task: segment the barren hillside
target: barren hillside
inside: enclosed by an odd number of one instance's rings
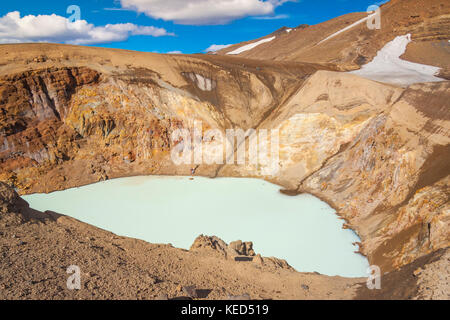
[[[367,17],[368,13],[352,13],[312,26],[302,26],[268,36],[261,38],[265,39],[275,36],[272,41],[261,44],[250,50],[242,52],[237,56],[265,60],[315,62],[334,64],[341,70],[352,70],[372,60],[378,51],[388,42],[399,36],[411,33],[413,41],[408,47],[407,51],[403,58],[413,62],[417,62],[437,66],[443,68],[442,75],[449,74],[450,48],[448,41],[450,37],[450,4],[444,0],[393,0],[381,6],[381,29],[368,30],[367,22],[361,20]],[[217,52],[221,55],[226,55],[244,45],[262,40],[258,39],[232,46]],[[344,30],[358,21],[362,22],[346,30]]]

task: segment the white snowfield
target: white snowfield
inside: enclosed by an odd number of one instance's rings
[[[414,83],[429,82],[437,82],[445,80],[434,76],[439,72],[440,68],[411,62],[400,59],[400,56],[404,54],[408,45],[411,41],[411,34],[397,37],[393,40],[385,45],[377,54],[375,58],[369,63],[363,66],[358,70],[349,72],[365,78],[381,82],[389,83],[406,87]]]
[[[335,33],[320,41],[317,45],[318,45],[337,36],[338,35],[366,21],[376,15],[375,13],[364,18],[359,20],[352,24],[342,29]]]
[[[226,53],[229,55],[236,55],[241,53],[252,49],[264,43],[270,42],[271,41],[275,39],[276,38],[275,36],[273,37],[268,38],[249,44],[245,45],[233,51]]]

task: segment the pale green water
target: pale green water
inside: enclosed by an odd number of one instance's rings
[[[360,240],[352,231],[342,229],[343,222],[335,215],[335,211],[325,203],[311,195],[287,196],[279,192],[280,187],[261,180],[253,179],[221,178],[217,179],[199,178],[150,176],[117,179],[49,194],[36,194],[22,197],[35,209],[42,211],[49,210],[70,216],[82,221],[121,235],[140,239],[155,243],[171,243],[176,247],[188,249],[199,234],[215,235],[227,242],[236,240],[253,241],[255,251],[263,256],[273,256],[284,259],[299,271],[351,277],[367,276],[366,270],[368,266],[367,259],[353,252],[357,249],[352,243]]]

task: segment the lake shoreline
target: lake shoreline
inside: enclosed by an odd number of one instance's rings
[[[165,238],[148,238],[144,237],[146,231],[140,230],[138,234],[133,234],[132,227],[130,227],[123,232],[118,232],[107,225],[101,224],[107,222],[95,223],[96,219],[102,219],[99,217],[105,214],[100,211],[94,213],[92,212],[88,215],[84,216],[85,212],[93,211],[93,209],[86,205],[82,203],[78,203],[74,208],[63,209],[66,207],[62,206],[60,209],[53,207],[48,206],[50,205],[39,207],[33,209],[46,210],[50,210],[63,213],[73,217],[83,222],[89,223],[97,226],[97,227],[105,229],[123,236],[127,236],[144,240],[153,243],[171,243],[180,248],[188,249],[188,247],[193,240],[192,236],[193,237],[199,234],[212,234],[217,235],[222,238],[226,238],[224,240],[228,242],[236,240],[241,239],[245,241],[251,241],[255,242],[256,246],[261,249],[261,253],[267,256],[273,256],[279,257],[286,260],[294,267],[299,270],[305,270],[305,265],[299,264],[294,261],[292,257],[292,251],[291,253],[285,248],[286,244],[292,242],[292,240],[287,240],[290,238],[286,238],[284,241],[279,240],[280,235],[276,237],[278,243],[278,247],[274,247],[274,245],[266,242],[268,241],[263,238],[258,240],[258,236],[259,238],[261,234],[253,230],[257,225],[260,230],[264,230],[268,227],[273,229],[274,228],[281,228],[280,231],[282,234],[281,230],[290,230],[291,234],[297,233],[291,228],[300,228],[298,232],[302,233],[300,236],[296,236],[299,240],[301,237],[307,237],[306,234],[309,234],[310,240],[306,241],[306,238],[305,239],[306,242],[301,242],[298,244],[299,246],[300,253],[295,253],[294,257],[304,254],[308,254],[312,257],[316,256],[316,261],[317,259],[317,254],[312,252],[318,251],[316,252],[321,252],[321,255],[330,256],[330,257],[336,254],[331,252],[326,253],[328,249],[326,249],[326,240],[316,236],[312,231],[316,227],[313,227],[315,220],[319,221],[321,219],[326,219],[322,224],[320,231],[318,229],[317,232],[325,232],[325,234],[335,234],[336,239],[332,240],[334,242],[342,236],[338,235],[340,231],[334,230],[336,227],[340,230],[343,229],[337,226],[340,225],[337,218],[339,217],[334,209],[325,202],[321,201],[318,197],[310,194],[305,194],[305,196],[300,198],[294,197],[286,197],[281,193],[279,188],[280,186],[267,181],[262,179],[244,178],[229,178],[223,177],[206,179],[210,177],[203,177],[195,176],[193,180],[189,180],[193,177],[189,176],[170,176],[166,175],[158,176],[154,175],[150,176],[138,176],[118,179],[114,179],[98,183],[103,184],[108,187],[105,187],[111,195],[111,197],[120,197],[113,193],[118,192],[116,187],[112,187],[113,185],[118,186],[123,185],[127,188],[132,188],[134,187],[138,189],[131,191],[125,191],[127,192],[131,192],[128,197],[127,201],[132,201],[133,203],[132,197],[135,196],[139,197],[139,199],[147,199],[145,195],[139,195],[139,193],[144,191],[139,191],[141,183],[144,187],[148,185],[149,187],[153,183],[155,183],[155,179],[164,179],[157,183],[158,187],[155,189],[149,189],[156,193],[162,198],[169,197],[160,204],[158,204],[156,208],[150,209],[144,209],[151,212],[155,210],[160,213],[158,214],[158,218],[154,217],[152,219],[156,218],[155,222],[156,221],[164,227],[164,223],[170,223],[165,219],[169,219],[164,215],[174,215],[173,211],[170,211],[167,207],[171,208],[176,205],[174,202],[169,200],[171,193],[178,194],[183,194],[183,188],[179,189],[175,189],[181,186],[176,187],[172,186],[167,190],[171,190],[166,194],[161,194],[159,189],[165,189],[167,184],[173,183],[174,180],[179,181],[179,183],[183,185],[187,185],[190,183],[196,183],[197,185],[192,185],[189,189],[197,187],[201,189],[194,191],[189,191],[189,196],[183,197],[182,195],[180,202],[184,201],[184,207],[188,207],[191,213],[187,215],[193,218],[190,219],[197,219],[200,223],[201,227],[197,226],[191,226],[192,230],[198,230],[198,232],[194,232],[189,240],[184,239],[184,245],[180,245],[180,240],[178,234],[174,234],[173,237],[167,235]],[[215,192],[222,192],[222,194],[218,195],[218,201],[225,201],[225,203],[230,201],[232,202],[237,201],[241,201],[246,198],[245,203],[247,202],[252,203],[249,207],[232,207],[226,211],[226,209],[217,208],[212,204],[209,206],[203,207],[207,204],[202,204],[205,200],[209,201],[211,200],[207,198],[212,198],[216,197]],[[219,215],[214,216],[214,220],[207,223],[203,220],[206,218],[201,218],[201,213],[197,212],[202,210],[207,211],[214,207],[214,211],[221,210],[225,210]],[[97,184],[92,184],[86,186],[68,189],[64,191],[59,192],[68,192],[73,194],[77,200],[81,191],[82,194],[84,188],[88,188],[91,192],[95,189]],[[29,195],[24,197],[26,201],[34,198],[43,196],[44,199],[50,195],[52,199],[61,195],[58,191],[57,193],[43,194],[39,194]],[[132,213],[128,214],[129,219],[128,219],[125,224],[129,224],[133,223],[128,220],[138,219],[135,221],[139,221],[139,219],[150,219],[146,214],[142,215],[141,213],[133,213],[137,216],[134,218],[130,218],[133,217]],[[170,218],[178,223],[189,225],[192,221],[183,216],[179,216],[175,215],[175,216]],[[352,254],[356,253],[353,247],[355,243],[359,242],[359,238],[358,238],[356,233],[352,232],[353,236],[349,234],[344,238],[351,237],[347,239],[352,239],[349,243],[352,245],[351,251]],[[326,269],[324,265],[328,265],[332,263],[322,263],[321,266],[316,269],[308,267],[312,269],[306,269],[308,271],[318,271],[322,273],[327,274],[327,272],[322,271]],[[332,214],[332,217],[322,216],[321,215],[317,216],[313,214],[314,210],[326,210],[327,214]],[[302,225],[303,223],[297,224],[298,225],[294,226],[292,224],[296,225],[294,221],[301,221],[301,219],[306,219],[304,218],[309,217],[304,223],[309,223],[311,225],[309,229]],[[123,225],[124,224],[119,218],[115,217],[109,213],[109,220],[112,221],[112,219],[119,219],[115,223]],[[314,206],[309,209],[300,203],[310,203],[307,201],[312,201],[318,204],[309,204]],[[313,243],[316,242],[315,245],[319,248],[315,249],[311,248],[304,243],[310,241]],[[278,214],[279,210],[284,212],[283,216],[278,216],[283,220],[276,220],[272,221]],[[231,200],[232,198],[228,199],[229,196],[234,194],[234,198],[239,192],[243,193],[236,198],[242,200]],[[265,205],[261,205],[255,202],[261,202],[260,199],[263,198],[269,200]],[[236,221],[240,221],[240,223],[237,227],[227,220],[232,220],[236,218]],[[140,179],[139,184],[140,185],[136,185],[136,181],[130,180],[126,181],[125,179],[134,179],[136,178]],[[154,200],[145,200],[144,206],[149,206],[149,203],[156,200],[152,198]],[[218,225],[226,225],[227,227],[224,226],[222,231],[217,231]],[[94,199],[92,195],[89,198],[92,203],[96,203],[98,199]],[[360,272],[357,276],[362,276],[365,272],[365,267]],[[217,191],[211,192],[212,191],[207,189],[212,187],[215,191],[214,187],[219,189]],[[231,187],[234,183],[234,181],[238,181],[240,180],[239,184]],[[243,227],[247,225],[252,225],[253,228],[250,229]],[[242,187],[245,186],[247,187],[242,190],[237,191],[232,189],[244,188]],[[71,202],[70,198],[63,201],[65,206],[67,201]],[[256,208],[257,212],[252,212],[254,205]],[[103,206],[109,208],[107,203],[103,203]],[[210,185],[210,187],[205,186],[205,187],[201,186],[202,184]],[[33,201],[30,201],[30,206],[33,207]],[[158,230],[153,230],[152,232],[157,233],[160,231]],[[295,207],[300,205],[300,211]],[[307,267],[309,260],[314,260],[311,257],[306,264]],[[241,215],[242,209],[244,213],[245,211],[245,215]],[[180,230],[178,231],[184,233],[187,231]],[[127,209],[123,209],[129,211],[133,206]],[[277,205],[281,207],[283,209],[278,209]],[[331,228],[327,232],[325,228]],[[179,227],[172,226],[171,229]],[[346,276],[348,274],[341,274],[342,276]],[[352,259],[350,255],[347,259]],[[78,211],[82,211],[84,213],[79,213]],[[330,275],[336,275],[331,272]],[[231,232],[234,228],[236,231]],[[116,205],[120,206],[123,204],[118,204]],[[272,213],[268,212],[272,209]],[[344,234],[347,230],[343,230]],[[229,232],[230,236],[226,236]],[[338,259],[337,255],[334,259]],[[181,208],[182,211],[186,208]],[[231,182],[230,188],[228,186]],[[253,204],[253,200],[250,199],[255,199]],[[134,202],[133,205],[137,205]],[[318,209],[322,207],[324,209]],[[115,210],[112,207],[111,210]],[[136,210],[142,210],[137,208]],[[299,216],[299,212],[302,213]],[[223,217],[229,217],[226,219]],[[325,221],[329,221],[326,224]],[[350,240],[344,240],[349,242]],[[268,249],[270,251],[264,251]],[[321,260],[326,258],[320,258]],[[338,225],[331,227],[336,224]],[[101,192],[106,192],[105,190]],[[45,201],[41,199],[40,201]],[[156,205],[152,203],[151,205]],[[168,212],[164,214],[163,212]],[[112,223],[111,221],[107,223]],[[210,223],[208,227],[206,226]],[[282,238],[285,236],[283,234]],[[316,240],[311,240],[316,238]],[[364,259],[366,257],[361,257]],[[339,272],[335,274],[340,274]],[[132,182],[130,185],[130,181]],[[174,190],[171,188],[175,188]],[[273,204],[270,202],[274,202]],[[258,210],[258,206],[260,206]],[[118,228],[117,226],[114,228]],[[126,227],[120,226],[124,228]],[[120,228],[117,230],[121,230]],[[235,232],[234,234],[233,236],[233,232]],[[338,251],[340,250],[334,249]],[[311,200],[316,199],[318,200]],[[265,207],[272,207],[268,208]],[[312,215],[311,217],[308,216]],[[143,224],[143,222],[140,223]],[[284,245],[281,244],[284,243]],[[306,253],[311,252],[312,253]],[[288,257],[291,256],[291,258]],[[200,180],[202,181],[197,181]],[[280,218],[275,218],[278,219]]]

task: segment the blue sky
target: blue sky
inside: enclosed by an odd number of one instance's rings
[[[300,24],[316,24],[347,13],[365,11],[369,5],[378,3],[373,0],[299,0],[295,1],[279,0],[80,0],[42,0],[36,1],[25,0],[21,1],[3,1],[0,10],[0,39],[1,43],[40,41],[71,43],[143,51],[164,53],[174,51],[180,51],[184,53],[193,53],[202,52],[212,44],[232,44],[264,36],[283,26],[294,27]],[[78,5],[81,11],[81,19],[86,22],[77,29],[77,33],[94,34],[89,39],[75,40],[81,37],[60,24],[64,18],[68,18],[67,9],[71,5]],[[23,17],[28,15],[45,16],[29,24]],[[113,27],[106,36],[102,27],[106,25],[126,24],[130,25]],[[14,18],[4,16],[9,13],[15,11],[21,12]],[[60,16],[58,21],[47,16],[53,15]],[[20,21],[22,30],[14,24]],[[155,27],[149,30],[148,26]],[[233,3],[238,3],[233,8]],[[192,10],[187,6],[192,5]]]

